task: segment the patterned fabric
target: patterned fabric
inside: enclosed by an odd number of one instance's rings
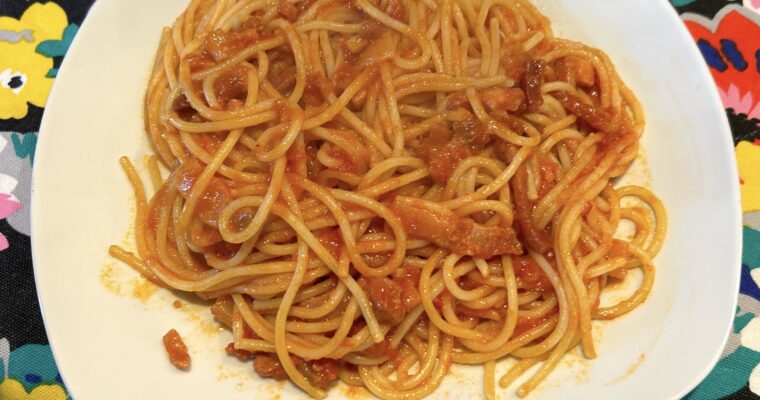
[[[61,62],[93,0],[19,1],[0,1],[0,399],[17,400],[63,400],[70,399],[55,365],[47,340],[38,306],[33,277],[29,225],[30,182],[39,125],[48,94]],[[706,379],[685,398],[690,400],[715,399],[760,399],[760,0],[670,0],[686,24],[712,73],[732,128],[741,181],[742,205],[744,216],[744,249],[739,303],[732,333],[719,363]]]

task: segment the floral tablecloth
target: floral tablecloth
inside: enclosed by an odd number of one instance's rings
[[[70,398],[52,357],[37,301],[32,268],[29,215],[30,185],[39,125],[50,89],[62,60],[93,0],[59,0],[44,2],[25,0],[0,0],[0,400],[65,400]],[[670,0],[691,33],[712,73],[732,128],[741,181],[742,207],[744,214],[744,246],[739,304],[730,339],[717,366],[686,399],[760,399],[760,0]]]

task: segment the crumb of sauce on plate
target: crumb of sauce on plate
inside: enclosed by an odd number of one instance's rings
[[[253,371],[248,363],[237,366],[229,366],[222,364],[218,365],[216,379],[218,381],[234,381],[236,389],[240,391],[247,389],[251,381]]]
[[[181,309],[183,307],[183,303],[179,300],[174,300],[174,303],[173,301],[172,306],[176,309]]]
[[[565,368],[571,369],[571,378],[574,379],[575,383],[580,384],[588,381],[588,377],[590,364],[590,360],[585,357],[579,347],[564,356],[561,365]],[[597,342],[596,337],[595,335],[595,342]]]
[[[170,362],[179,369],[184,370],[190,369],[191,359],[187,347],[179,334],[175,329],[170,329],[163,337],[163,343],[169,357]]]
[[[99,279],[102,286],[107,290],[113,294],[119,296],[123,294],[122,286],[120,280],[120,269],[115,263],[111,262],[106,262],[101,269],[101,273]]]
[[[213,337],[225,329],[209,315],[202,312],[203,309],[199,307],[191,307],[188,305],[184,305],[180,310],[187,313],[186,320],[197,325],[196,333],[201,333],[208,337]],[[192,309],[197,308],[199,309]]]
[[[141,276],[130,281],[132,287],[131,294],[134,298],[138,299],[141,303],[145,303],[157,292],[158,288],[156,285]]]

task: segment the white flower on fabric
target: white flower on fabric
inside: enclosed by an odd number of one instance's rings
[[[749,378],[749,388],[751,392],[757,395],[760,395],[760,364],[758,364],[752,371]]]
[[[760,352],[760,318],[754,318],[741,330],[741,345],[757,352]],[[760,375],[758,378],[758,384],[760,384]],[[755,278],[753,273],[753,279]]]
[[[9,366],[10,354],[10,345],[9,341],[5,338],[0,338],[0,360],[2,360],[4,365],[3,378],[4,379],[8,377]]]
[[[21,206],[20,202],[18,200],[11,192],[16,188],[18,181],[14,178],[8,175],[0,174],[0,219],[6,218],[16,212]],[[7,239],[4,235],[0,234],[0,251],[7,249],[9,247],[9,243]]]
[[[30,232],[30,208],[32,163],[29,155],[23,151],[29,151],[28,146],[35,144],[36,133],[32,132],[25,134],[21,134],[13,132],[0,132],[0,175],[12,176],[16,186],[12,190],[0,187],[0,197],[9,197],[1,195],[5,193],[11,196],[13,201],[19,203],[19,207],[11,214],[5,217],[0,216],[0,220],[5,218],[12,228],[16,231],[28,236]]]
[[[0,174],[0,194],[5,194],[10,196],[10,200],[18,202],[18,200],[12,193],[15,189],[19,182],[14,178],[8,175]],[[4,218],[0,212],[0,219]]]
[[[760,0],[743,0],[743,5],[749,9],[759,12],[760,12]]]

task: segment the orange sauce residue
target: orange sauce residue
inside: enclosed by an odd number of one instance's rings
[[[630,365],[626,370],[624,374],[617,378],[612,380],[607,384],[614,384],[626,379],[632,375],[641,365],[646,359],[646,355],[643,353],[639,355],[637,360]]]
[[[372,398],[371,393],[366,389],[362,387],[353,386],[347,385],[341,383],[339,387],[342,395],[351,400],[368,399]]]
[[[101,285],[107,290],[113,294],[119,296],[123,294],[122,290],[122,286],[119,280],[119,269],[116,264],[110,262],[103,265],[101,269],[100,280]]]
[[[134,298],[138,299],[141,303],[145,303],[157,292],[158,288],[156,285],[141,276],[130,281],[132,287],[131,294]]]
[[[184,307],[180,310],[187,312],[186,320],[195,323],[197,326],[196,333],[201,333],[209,337],[213,337],[225,329],[212,318],[211,318],[206,314],[201,313],[200,309],[191,309],[191,307]]]

